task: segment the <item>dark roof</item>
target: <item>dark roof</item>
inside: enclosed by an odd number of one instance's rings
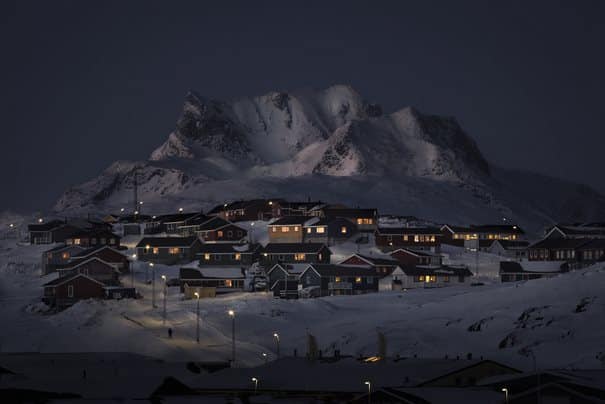
[[[44,223],[29,224],[28,226],[28,230],[31,231],[49,231],[54,229],[63,225],[65,225],[65,222],[60,220],[51,220],[51,221]]]
[[[125,257],[126,257],[124,254],[112,247],[107,245],[100,245],[102,246],[91,247],[93,248],[88,248],[79,252],[72,256],[72,258],[86,257],[86,256],[90,255],[107,248],[113,250],[117,253]]]
[[[310,267],[314,268],[319,275],[323,277],[334,276],[367,276],[378,277],[383,276],[378,274],[375,270],[370,268],[358,266],[335,265],[333,264],[310,264]]]
[[[203,243],[198,254],[210,253],[221,254],[237,253],[246,254],[254,253],[259,249],[260,245],[256,244],[250,245],[247,250],[243,250],[246,245],[239,244],[223,243]]]
[[[70,244],[70,245],[61,244],[61,245],[55,247],[45,251],[44,253],[51,253],[56,251],[60,251],[69,248],[78,248],[85,251],[86,247],[84,247],[77,245]]]
[[[135,214],[131,214],[127,215],[112,215],[110,216],[117,217],[119,222],[121,223],[125,223],[144,222],[151,221],[152,217],[149,215],[140,214],[134,215]]]
[[[379,234],[390,235],[419,234],[441,234],[440,229],[431,227],[415,227],[393,228],[386,228],[378,228],[377,231]]]
[[[587,243],[591,241],[591,239],[577,238],[568,239],[566,238],[548,238],[539,241],[530,245],[528,248],[533,249],[574,249],[578,248]]]
[[[528,271],[524,269],[522,265],[518,262],[514,261],[500,261],[500,268],[499,273],[518,273],[537,274],[541,274],[545,273],[550,274],[557,273],[557,271],[549,270],[536,270]],[[560,265],[565,265],[562,261]]]
[[[471,230],[481,232],[505,233],[516,234],[524,234],[524,231],[518,226],[513,224],[509,225],[493,224],[488,224],[484,225],[470,225]]]
[[[270,290],[273,290],[277,288],[279,290],[294,291],[298,291],[298,287],[299,283],[298,280],[290,280],[278,279],[270,288]]]
[[[270,223],[269,222],[269,226],[280,225],[302,225],[307,221],[313,218],[314,217],[302,216],[284,216]]]
[[[209,220],[206,221],[202,224],[201,225],[198,230],[201,231],[209,231],[217,229],[225,226],[232,223],[219,217],[214,217]]]
[[[528,241],[512,240],[495,240],[491,243],[494,244],[496,241],[506,249],[513,248],[525,248],[530,245]]]
[[[188,213],[182,212],[183,213],[170,214],[160,215],[156,216],[156,220],[162,223],[173,223],[185,221],[192,219],[196,217],[202,213],[200,212],[192,212]]]
[[[409,276],[432,275],[439,275],[462,276],[469,277],[473,275],[471,271],[465,266],[449,266],[445,265],[437,266],[427,266],[420,265],[416,266],[407,266],[402,268],[405,274]]]
[[[47,287],[54,287],[73,280],[74,279],[78,277],[84,277],[94,282],[98,283],[102,285],[106,285],[103,282],[96,279],[94,279],[84,274],[80,273],[76,274],[72,275],[74,276],[67,276],[59,277],[53,280],[42,285],[42,286]]]
[[[89,237],[93,237],[100,238],[100,237],[120,239],[120,236],[106,229],[102,228],[91,228],[93,229],[80,230],[75,232],[68,237],[71,239],[76,238]]]
[[[598,239],[591,239],[586,243],[577,248],[579,249],[577,250],[599,249],[605,249],[605,239],[600,238]]]
[[[186,279],[188,280],[201,279],[203,278],[201,273],[198,269],[194,268],[187,267],[183,267],[179,269],[179,279]]]
[[[263,252],[269,254],[292,253],[315,253],[319,252],[323,247],[328,248],[322,243],[269,243],[264,247]]]
[[[191,219],[186,221],[186,223],[181,227],[192,226],[197,226],[207,222],[213,219],[214,219],[214,217],[210,217],[202,214],[199,214],[199,215]]]
[[[605,229],[597,228],[586,226],[569,226],[557,225],[553,227],[555,227],[562,231],[565,235],[594,235],[596,236],[601,235],[605,235]]]
[[[234,210],[243,209],[247,208],[261,205],[265,205],[269,206],[269,200],[261,199],[254,199],[252,200],[245,200],[237,201],[225,204],[217,205],[208,212],[208,214],[217,214],[227,210]]]
[[[326,217],[344,217],[349,218],[368,217],[373,218],[377,216],[377,209],[373,208],[325,208],[321,209]]]
[[[426,251],[416,250],[409,248],[404,248],[401,247],[394,250],[390,252],[391,257],[395,252],[399,251],[403,251],[417,256],[430,257],[436,257],[440,256],[438,254],[434,254],[430,252]]]
[[[189,237],[145,237],[135,246],[138,248],[143,248],[148,245],[151,247],[190,247],[194,242],[199,239],[195,236]]]
[[[400,265],[399,261],[393,258],[379,257],[370,256],[359,254],[355,254],[352,256],[357,256],[365,260],[370,262],[373,265],[388,265],[393,266]],[[347,259],[349,258],[351,257],[347,257]]]

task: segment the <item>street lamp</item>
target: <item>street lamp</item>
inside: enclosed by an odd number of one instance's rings
[[[150,262],[149,265],[151,267],[152,271],[152,280],[151,278],[152,286],[152,307],[154,308],[156,307],[155,300],[155,270],[153,262]]]
[[[179,213],[182,213],[183,212],[183,208],[182,207],[178,209]]]
[[[265,364],[267,364],[268,360],[268,356],[267,353],[262,353],[262,355],[264,359]]]
[[[135,276],[134,273],[134,263],[136,260],[137,256],[136,254],[132,254],[132,264],[130,269],[131,275],[131,282],[133,289],[134,287]]]
[[[198,292],[195,292],[194,295],[195,296],[197,300],[196,311],[196,340],[199,345],[200,337],[200,323],[199,306],[199,302],[200,296]]]
[[[280,356],[280,339],[279,334],[275,332],[273,335],[276,341],[276,352],[278,359]]]
[[[502,388],[501,391],[505,393],[505,404],[508,404],[508,389],[506,388]]]
[[[234,366],[235,362],[235,355],[236,351],[235,342],[235,314],[234,310],[229,310],[228,313],[232,320],[232,366]]]
[[[123,213],[125,209],[123,207],[122,209],[121,207],[120,212]]]
[[[43,218],[39,218],[38,221],[38,223],[42,223],[43,222]]]
[[[257,389],[259,380],[255,377],[252,377],[251,380],[255,385],[254,390],[255,394],[257,393]]]
[[[365,381],[364,384],[367,385],[368,391],[368,403],[371,403],[371,382],[369,381]]]
[[[167,279],[165,275],[162,275],[161,277],[163,281],[163,324],[167,323],[166,322],[166,309],[167,289]]]

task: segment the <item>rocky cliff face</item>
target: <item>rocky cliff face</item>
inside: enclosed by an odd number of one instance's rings
[[[176,201],[188,201],[203,205],[228,199],[294,192],[300,195],[311,193],[323,199],[329,199],[335,179],[351,178],[351,184],[385,181],[393,184],[400,213],[417,214],[406,210],[406,201],[414,193],[401,187],[414,184],[420,188],[440,187],[462,190],[463,196],[451,201],[427,199],[424,203],[433,206],[437,216],[442,208],[489,212],[497,221],[502,214],[524,216],[527,212],[514,213],[501,180],[492,175],[492,169],[471,137],[467,135],[454,118],[424,114],[412,108],[405,108],[386,115],[379,105],[367,102],[350,86],[337,85],[320,91],[272,92],[261,96],[240,98],[230,102],[207,99],[192,91],[188,94],[174,130],[165,142],[152,152],[147,162],[116,162],[97,178],[66,191],[54,208],[59,211],[97,207],[108,209],[126,205],[132,198],[133,177],[137,175],[140,198],[158,206]],[[341,199],[359,202],[353,197],[361,190],[339,190]],[[535,220],[549,220],[535,206],[530,209]],[[321,195],[316,193],[329,183],[331,188]],[[386,204],[377,194],[375,205]],[[573,206],[576,211],[578,196],[573,196]],[[290,185],[300,183],[301,189],[291,189]],[[444,199],[453,198],[453,192],[446,193]],[[600,202],[592,210],[601,212]]]

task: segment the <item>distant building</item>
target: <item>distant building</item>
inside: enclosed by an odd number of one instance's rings
[[[267,220],[273,217],[273,206],[274,202],[272,200],[258,199],[237,201],[218,205],[212,209],[207,214],[210,216],[217,216],[232,222],[243,221]]]
[[[77,245],[66,245],[62,244],[42,253],[42,266],[41,268],[42,276],[53,272],[60,268],[68,266],[73,256],[85,250],[85,247]]]
[[[70,245],[79,245],[85,247],[112,246],[110,247],[119,248],[121,238],[111,231],[101,228],[94,229],[80,230],[73,233],[65,239],[65,244]]]
[[[193,233],[206,243],[215,243],[228,242],[226,243],[242,242],[246,240],[248,232],[245,229],[219,217],[213,217],[208,220],[198,225]]]
[[[238,266],[248,267],[258,260],[260,252],[261,246],[257,244],[243,244],[209,243],[201,245],[196,256],[199,260],[199,266]]]
[[[431,253],[426,251],[419,250],[415,250],[408,248],[398,248],[390,253],[390,256],[398,261],[402,264],[407,266],[424,265],[434,265],[438,266],[442,264],[442,258],[440,255]]]
[[[303,289],[317,287],[320,296],[339,295],[352,295],[370,293],[378,291],[378,284],[380,277],[373,269],[365,267],[361,267],[327,264],[311,264],[300,276],[300,284]]]
[[[471,225],[467,227],[448,225],[441,226],[442,240],[443,243],[461,247],[465,245],[465,241],[472,240],[478,240],[479,248],[483,250],[487,249],[494,240],[510,240],[512,241],[524,239],[525,233],[518,225]]]
[[[491,244],[487,249],[488,253],[494,254],[502,256],[519,260],[523,259],[527,257],[527,249],[529,245],[529,242],[520,240],[494,240]]]
[[[196,237],[144,237],[136,246],[138,260],[150,262],[170,265],[182,263],[187,263],[193,261],[201,249],[203,243]]]
[[[287,217],[282,217],[271,222],[267,226],[270,243],[302,243],[304,238],[303,226],[310,221],[316,221],[319,219],[303,216],[285,216]],[[322,228],[318,229],[327,233],[327,228]]]
[[[419,228],[408,227],[398,228],[384,228],[378,227],[375,232],[376,246],[384,251],[390,251],[402,247],[412,248],[416,250],[425,250],[438,253],[440,249],[442,234],[438,228],[425,227]]]
[[[80,230],[79,228],[68,224],[60,220],[53,220],[48,222],[32,224],[28,225],[29,239],[31,244],[48,244],[62,242],[76,232]]]
[[[261,250],[260,263],[266,268],[271,267],[277,263],[330,263],[331,250],[325,244],[317,243],[270,243]]]
[[[327,205],[310,213],[320,217],[330,219],[346,219],[357,226],[357,229],[361,232],[373,232],[377,227],[378,217],[378,213],[377,209],[369,208],[356,208],[336,207]]]
[[[565,272],[566,272],[566,265],[558,261],[525,261],[521,262],[513,261],[501,261],[499,273],[502,282],[523,281],[544,278],[553,277]]]
[[[244,271],[239,267],[222,267],[205,267],[201,268],[187,267],[180,268],[179,275],[179,280],[181,292],[184,293],[186,298],[194,298],[194,293],[198,292],[201,297],[212,297],[217,294],[240,291],[244,291],[244,282],[245,278]]]

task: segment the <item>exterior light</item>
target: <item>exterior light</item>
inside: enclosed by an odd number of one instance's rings
[[[165,275],[161,275],[161,279],[165,281],[166,281],[166,276]]]
[[[137,258],[137,254],[132,254],[132,259],[136,259]]]
[[[149,264],[150,267],[153,267],[154,265],[153,261],[152,263],[151,261]]]
[[[235,314],[234,310],[230,310],[229,309],[228,314],[230,317],[234,317],[235,315]]]
[[[225,203],[224,205],[225,209],[227,207],[227,203]]]
[[[271,201],[269,201],[268,204],[271,205],[274,203]]]
[[[8,226],[11,228],[15,227],[14,226],[14,224],[12,223]]]
[[[138,209],[137,211],[136,209],[134,212],[134,215],[138,215],[139,213]]]
[[[38,223],[42,223],[43,221],[42,217],[41,219],[40,217],[38,220]]]
[[[505,404],[508,404],[508,389],[506,388],[502,388],[501,391],[505,393]]]
[[[146,250],[149,250],[150,249],[150,245],[148,243],[145,247]]]
[[[177,210],[181,213],[183,212],[183,208],[182,207]]]
[[[126,209],[122,208],[121,207],[120,212],[124,212],[124,210]]]
[[[253,381],[255,385],[255,394],[257,391],[258,384],[259,380],[255,377],[252,377],[251,379],[252,383]]]
[[[198,300],[200,296],[198,292],[195,292],[194,295]]]
[[[145,202],[141,201],[140,200],[139,205],[143,205],[143,203]]]

